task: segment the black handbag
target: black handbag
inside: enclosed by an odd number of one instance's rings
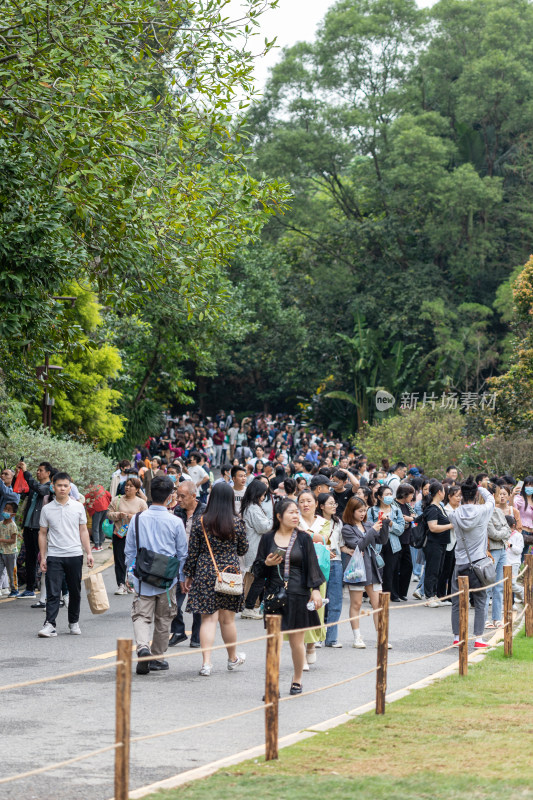
[[[263,605],[265,614],[271,614],[282,615],[287,608],[288,602],[288,596],[287,589],[289,577],[290,561],[290,555],[297,536],[297,530],[295,529],[292,534],[285,556],[283,584],[275,591],[270,592],[265,595]],[[281,579],[281,575],[278,564],[278,573]]]

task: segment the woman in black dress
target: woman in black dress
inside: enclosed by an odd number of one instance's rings
[[[234,573],[240,573],[239,557],[248,552],[248,543],[244,522],[236,516],[233,488],[224,482],[213,485],[205,513],[201,518],[193,522],[189,543],[188,555],[184,565],[185,587],[189,594],[186,611],[201,613],[200,643],[202,648],[213,647],[217,623],[220,623],[222,637],[225,643],[238,641],[235,623],[235,613],[241,611],[243,606],[243,595],[233,595],[215,592],[216,571],[207,543],[208,538],[219,573],[227,568]],[[227,667],[230,671],[243,664],[246,657],[244,653],[237,653],[235,644],[227,646],[228,659]],[[208,677],[212,671],[211,650],[203,652],[203,664],[199,674]]]
[[[282,630],[288,631],[308,627],[316,628],[320,626],[320,621],[316,610],[323,606],[319,588],[325,579],[320,569],[311,537],[299,529],[299,512],[296,503],[289,499],[283,499],[275,505],[273,530],[262,537],[253,569],[255,576],[265,579],[265,598],[269,593],[278,593],[284,583],[285,556],[289,548],[289,575],[286,587],[287,595],[287,604],[282,613]],[[289,694],[300,694],[302,690],[301,680],[305,659],[304,632],[288,634],[292,657],[294,674]],[[316,609],[309,612],[307,605],[311,599],[314,603]]]

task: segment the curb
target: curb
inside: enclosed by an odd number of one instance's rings
[[[168,778],[131,791],[129,795],[129,800],[138,800],[158,791],[176,788],[192,781],[201,779],[211,775],[222,768],[235,765],[249,759],[264,756],[265,746],[262,744],[196,768],[188,770]],[[352,718],[368,712],[375,708],[375,701],[373,700],[335,717],[283,737],[279,739],[278,745],[280,749],[287,747],[348,722]],[[394,702],[408,695],[412,691],[424,688],[436,681],[458,672],[459,662],[456,661],[446,667],[401,689],[386,695],[386,704]],[[487,643],[492,647],[479,653],[473,651],[468,658],[469,663],[477,663],[483,660],[489,651],[503,639],[503,630],[498,630]],[[514,632],[513,636],[520,630],[521,625]]]

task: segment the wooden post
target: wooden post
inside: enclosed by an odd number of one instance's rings
[[[116,674],[116,743],[123,745],[116,748],[115,753],[114,800],[128,800],[129,794],[129,770],[130,736],[131,681],[132,655],[132,639],[117,639],[117,661],[122,662],[117,665]]]
[[[267,634],[272,637],[267,639],[265,682],[265,703],[269,705],[265,709],[265,761],[278,759],[278,724],[279,678],[281,643],[281,615],[266,615]]]
[[[527,554],[525,557],[525,565],[528,567],[525,572],[524,577],[524,605],[527,606],[525,613],[525,635],[528,637],[533,637],[533,554]]]
[[[513,638],[513,616],[512,607],[513,603],[512,582],[512,565],[507,565],[503,567],[503,574],[505,579],[503,584],[504,604],[504,610],[503,619],[505,627],[504,630],[504,652],[505,656],[512,656]]]
[[[461,642],[459,646],[459,675],[466,676],[468,672],[468,631],[469,597],[469,580],[467,576],[458,576],[458,587],[461,592],[459,596],[459,641]]]
[[[376,692],[376,714],[385,714],[385,702],[387,683],[388,643],[389,627],[389,615],[390,593],[379,593],[379,607],[382,607],[378,617],[377,648]]]

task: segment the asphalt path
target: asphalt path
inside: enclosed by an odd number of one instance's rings
[[[115,674],[112,668],[96,673],[0,693],[0,718],[3,735],[0,776],[7,776],[63,760],[114,743]],[[132,678],[131,733],[136,736],[163,731],[230,714],[261,704],[264,687],[265,641],[238,647],[247,653],[246,664],[237,671],[227,672],[225,650],[213,653],[214,670],[210,678],[200,677],[201,655],[184,643],[168,651],[188,654],[170,661],[170,671]],[[59,611],[56,639],[39,639],[36,634],[44,621],[44,612],[30,608],[30,601],[0,602],[0,627],[2,643],[1,686],[112,662],[117,638],[133,636],[130,616],[131,596],[116,596],[113,567],[103,572],[111,607],[104,615],[92,616],[83,590],[81,617],[82,636],[68,635],[66,608]],[[264,743],[264,714],[260,711],[224,723],[135,744],[131,747],[131,789],[137,788]],[[113,751],[59,770],[0,786],[1,800],[107,800],[113,796]],[[429,653],[451,644],[450,607],[401,609],[404,604],[391,604],[389,662]],[[293,733],[345,712],[374,699],[375,673],[361,679],[314,695],[298,697],[280,705],[280,736]],[[349,623],[340,627],[341,649],[318,649],[316,662],[304,676],[304,691],[329,684],[376,666],[374,622],[370,618],[362,620],[361,630],[368,649],[353,650]],[[388,691],[393,692],[446,666],[458,657],[455,650],[389,670]],[[284,643],[280,681],[281,697],[288,695],[292,674],[288,644]],[[237,619],[238,639],[263,635],[262,622]],[[347,592],[342,617],[348,617]],[[185,615],[186,626],[190,626],[191,615]]]

